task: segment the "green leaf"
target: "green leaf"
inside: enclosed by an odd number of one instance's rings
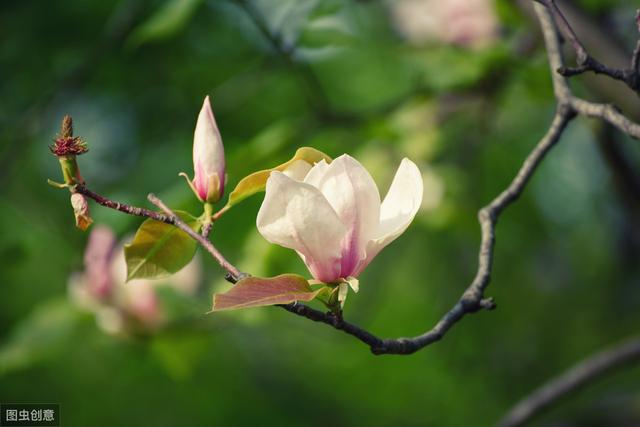
[[[177,272],[189,263],[196,251],[197,242],[175,226],[147,218],[142,224],[135,234],[133,241],[126,245],[124,249],[127,268],[127,280],[142,278],[152,279],[166,277]],[[196,232],[200,229],[201,224],[186,212],[176,211],[177,215],[182,219]]]
[[[284,274],[271,278],[265,278],[249,277],[241,280],[228,291],[226,293],[214,295],[213,307],[212,311],[219,311],[290,303],[296,301],[311,301],[325,289],[313,290],[306,279],[301,276],[293,274]]]
[[[226,207],[230,207],[235,205],[252,195],[259,192],[264,191],[268,177],[272,171],[283,171],[290,165],[297,160],[302,160],[312,165],[324,159],[325,161],[330,162],[332,161],[331,157],[320,151],[310,147],[303,147],[298,149],[293,157],[288,161],[274,168],[255,172],[247,176],[241,180],[230,194]]]
[[[169,38],[179,32],[186,26],[200,4],[203,0],[168,0],[145,21],[135,28],[126,44],[131,47],[137,47],[147,42]]]

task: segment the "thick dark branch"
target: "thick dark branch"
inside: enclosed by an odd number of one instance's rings
[[[493,259],[493,251],[495,240],[495,229],[498,218],[502,211],[519,197],[535,170],[547,153],[558,141],[566,126],[573,116],[572,110],[566,106],[561,105],[558,109],[550,127],[546,134],[526,159],[516,176],[508,187],[488,205],[481,209],[478,214],[482,235],[479,253],[479,266],[474,280],[465,291],[457,304],[449,311],[441,319],[432,329],[421,335],[411,338],[387,339],[382,341],[381,347],[372,347],[372,351],[377,354],[387,353],[400,354],[410,354],[428,345],[441,339],[454,324],[467,314],[475,312],[481,309],[491,309],[496,306],[491,299],[484,298],[484,292],[489,284]]]
[[[624,82],[627,86],[640,95],[640,80],[638,76],[638,62],[640,54],[640,40],[638,43],[631,58],[631,68],[627,69],[617,69],[606,66],[590,55],[557,5],[555,0],[537,0],[541,3],[547,6],[552,13],[559,28],[562,33],[572,46],[576,54],[577,67],[571,67],[561,66],[557,68],[557,72],[566,77],[578,75],[588,71],[598,74],[603,74],[620,81]]]
[[[620,345],[598,353],[584,360],[557,377],[551,380],[528,396],[519,401],[498,424],[499,427],[515,427],[523,425],[532,418],[559,401],[560,399],[608,373],[632,363],[640,362],[640,337],[637,337]]]
[[[333,313],[320,311],[299,303],[293,303],[279,306],[292,313],[313,321],[324,323],[336,329],[341,330],[367,344],[375,354],[375,349],[384,347],[384,341],[367,331],[353,324],[347,322]]]

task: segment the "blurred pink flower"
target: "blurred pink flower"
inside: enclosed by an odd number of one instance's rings
[[[473,48],[482,48],[494,42],[498,35],[498,21],[492,0],[391,0],[389,4],[394,25],[398,31],[412,43],[419,44],[433,40]]]
[[[132,280],[126,283],[126,263],[124,257],[123,245],[117,243],[115,235],[107,226],[96,226],[90,233],[84,257],[84,271],[72,274],[69,281],[69,293],[72,300],[80,307],[95,313],[98,324],[105,331],[111,333],[127,332],[132,328],[147,330],[152,330],[163,325],[166,321],[166,314],[156,294],[156,286],[167,285],[186,295],[193,295],[196,291],[201,277],[201,268],[197,257],[179,272],[167,279],[150,280],[146,279]]]

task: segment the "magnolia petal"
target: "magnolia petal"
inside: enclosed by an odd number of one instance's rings
[[[309,170],[304,179],[304,182],[314,186],[314,187],[318,187],[319,183],[321,179],[324,175],[329,165],[323,158],[322,160],[318,162]]]
[[[222,196],[221,191],[222,187],[221,182],[224,180],[221,180],[218,174],[213,174],[208,176],[207,175],[208,188],[208,192],[207,192],[205,200],[212,202],[218,201]]]
[[[339,278],[340,270],[341,244],[347,231],[331,206],[318,189],[308,184],[291,179],[281,172],[273,171],[267,181],[265,197],[257,217],[257,228],[264,238],[272,243],[296,250],[300,254],[315,279],[325,282],[330,282]]]
[[[351,276],[355,268],[366,255],[366,246],[368,241],[375,237],[378,227],[380,212],[380,197],[378,189],[373,179],[367,170],[354,158],[345,154],[336,159],[324,169],[324,174],[319,178],[317,186],[333,208],[347,229],[348,234],[343,246],[341,277]],[[313,169],[308,175],[313,175]],[[310,181],[316,178],[311,176]]]
[[[303,160],[298,159],[295,160],[282,171],[285,175],[295,180],[299,181],[303,181],[308,173],[312,169],[312,165],[307,162]]]
[[[225,172],[225,166],[224,149],[221,136],[216,123],[211,106],[209,97],[207,96],[204,101],[199,115],[194,133],[193,155],[194,171],[195,178],[193,183],[201,198],[205,199],[210,202],[214,202],[218,200],[208,200],[207,198],[209,194],[221,196],[224,188]],[[219,181],[217,189],[210,189],[209,177],[214,175],[218,176]]]
[[[348,295],[349,285],[348,283],[344,282],[343,282],[339,284],[338,290],[338,294],[337,298],[339,303],[340,303],[340,308],[343,309]]]
[[[354,276],[360,273],[382,249],[402,234],[408,227],[419,210],[423,196],[423,183],[422,176],[417,166],[410,159],[404,158],[399,166],[389,190],[381,206],[380,213],[380,223],[374,237],[367,245],[366,259],[357,269]]]
[[[358,293],[359,289],[359,280],[355,277],[350,276],[350,277],[345,278],[346,283],[350,284],[349,285],[355,293]]]

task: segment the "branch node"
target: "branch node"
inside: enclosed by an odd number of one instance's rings
[[[479,302],[479,306],[483,309],[491,311],[497,308],[497,305],[492,297],[488,297],[490,298],[484,298]]]
[[[480,223],[483,223],[488,221],[493,222],[495,219],[495,215],[493,210],[490,205],[484,207],[478,211],[478,219]]]

